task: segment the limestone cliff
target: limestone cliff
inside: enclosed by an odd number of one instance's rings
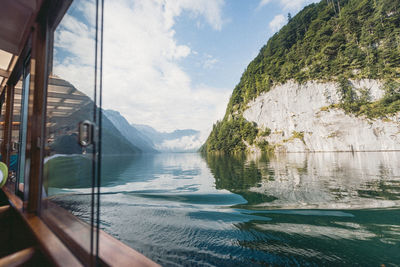
[[[276,86],[269,91],[260,95],[254,100],[248,103],[247,107],[243,113],[244,118],[248,121],[255,122],[260,129],[270,128],[270,135],[265,137],[258,136],[255,143],[265,140],[278,151],[294,152],[317,151],[363,151],[400,150],[400,115],[382,119],[369,119],[364,116],[356,116],[341,109],[328,107],[340,103],[341,96],[338,84],[333,82],[316,82],[310,81],[304,84],[300,84],[292,80],[282,85]],[[378,101],[384,96],[383,83],[376,80],[364,79],[350,82],[358,95],[361,90],[367,90],[371,101]],[[253,151],[261,150],[256,146],[248,146]]]

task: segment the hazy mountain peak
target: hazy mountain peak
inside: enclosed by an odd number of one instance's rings
[[[139,148],[144,152],[194,152],[198,150],[203,142],[199,131],[192,129],[178,129],[171,132],[161,132],[148,125],[138,124],[130,124],[118,111],[112,110],[105,110],[104,113],[109,120],[110,120],[126,139]]]

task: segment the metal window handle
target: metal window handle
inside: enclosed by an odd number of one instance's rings
[[[79,143],[82,147],[86,147],[92,144],[93,142],[93,133],[94,125],[91,121],[87,120],[86,120],[79,123]]]

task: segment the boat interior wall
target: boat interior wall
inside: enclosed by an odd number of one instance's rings
[[[82,266],[76,259],[45,225],[39,220],[37,216],[30,215],[26,213],[21,213],[22,209],[22,201],[6,188],[0,191],[0,266],[59,266],[57,259],[63,259],[65,264],[69,266]]]
[[[30,233],[25,224],[24,225],[20,219],[19,221],[16,213],[14,209],[7,205],[8,206],[1,206],[0,209],[0,257],[5,257],[3,256],[9,255],[32,246],[35,242],[33,237]]]
[[[32,24],[36,17],[42,3],[42,0],[4,0],[1,2],[0,17],[0,48],[5,51],[15,55],[19,55],[29,34],[29,28]]]

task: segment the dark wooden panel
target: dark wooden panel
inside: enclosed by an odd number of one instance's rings
[[[22,201],[10,191],[6,188],[2,188],[0,191],[2,190],[8,198],[15,214],[15,217],[11,220],[0,220],[0,222],[10,222],[10,224],[22,223],[16,227],[15,227],[22,236],[26,237],[21,241],[18,236],[13,236],[18,242],[20,246],[24,243],[25,248],[34,244],[41,250],[46,257],[44,260],[49,261],[54,266],[83,266],[72,253],[38,216],[24,212],[22,207],[23,205]],[[26,243],[26,239],[28,241],[31,235],[34,242]],[[16,251],[23,249],[24,247],[20,248],[13,246],[13,250]],[[35,266],[42,266],[41,264]]]
[[[6,206],[8,207],[1,207],[0,210],[0,257],[2,257],[9,254],[11,249],[10,248],[9,241],[11,237],[10,224],[11,226],[11,210],[10,206]]]
[[[44,147],[45,125],[47,81],[48,74],[47,70],[48,62],[48,53],[47,49],[48,39],[48,34],[47,26],[45,21],[39,21],[34,26],[32,42],[31,67],[31,74],[29,98],[28,115],[27,140],[27,147],[26,151],[27,159],[30,163],[30,169],[28,181],[28,212],[37,213],[40,201],[41,191],[41,185],[42,169],[44,153]]]
[[[6,70],[0,69],[0,76],[3,77],[8,78],[10,76],[10,72]]]
[[[0,215],[0,256],[5,256],[34,245],[35,243],[33,235],[29,231],[27,226],[21,219],[18,215],[15,209],[11,205],[6,210],[3,206],[3,211]],[[21,207],[22,204],[18,197],[14,196],[13,199],[17,200],[16,206]],[[3,190],[9,192],[5,187]]]
[[[90,263],[90,247],[88,246],[89,242],[91,227],[77,218],[69,212],[53,203],[50,201],[46,201],[47,210],[42,214],[47,222],[52,228],[83,262]],[[99,257],[101,264],[105,266],[159,266],[159,265],[138,252],[109,235],[103,231],[99,230]]]
[[[10,207],[9,205],[4,205],[6,206],[0,206],[0,220],[5,217],[7,217],[8,213],[9,213],[11,208]]]
[[[11,136],[11,129],[13,113],[14,93],[14,86],[12,85],[7,85],[6,88],[7,92],[6,93],[6,108],[5,119],[4,117],[5,124],[3,136],[2,151],[2,161],[8,165],[9,165],[9,155]]]
[[[34,255],[36,254],[36,250],[32,247],[30,247],[7,256],[0,258],[0,266],[14,267],[21,266],[28,266],[30,262],[32,263],[34,259]]]
[[[21,51],[29,35],[29,31],[42,4],[42,0],[29,1],[23,0],[1,0],[0,17],[0,49],[2,49],[13,54],[18,55]]]
[[[8,52],[15,54],[19,54],[20,42],[21,42],[29,20],[33,14],[33,10],[22,5],[17,1],[2,1],[1,5],[0,14],[0,48]]]
[[[41,249],[44,253],[51,261],[55,266],[83,266],[78,260],[71,252],[60,240],[48,227],[38,216],[31,216],[27,217],[26,216],[27,222],[37,239]]]

